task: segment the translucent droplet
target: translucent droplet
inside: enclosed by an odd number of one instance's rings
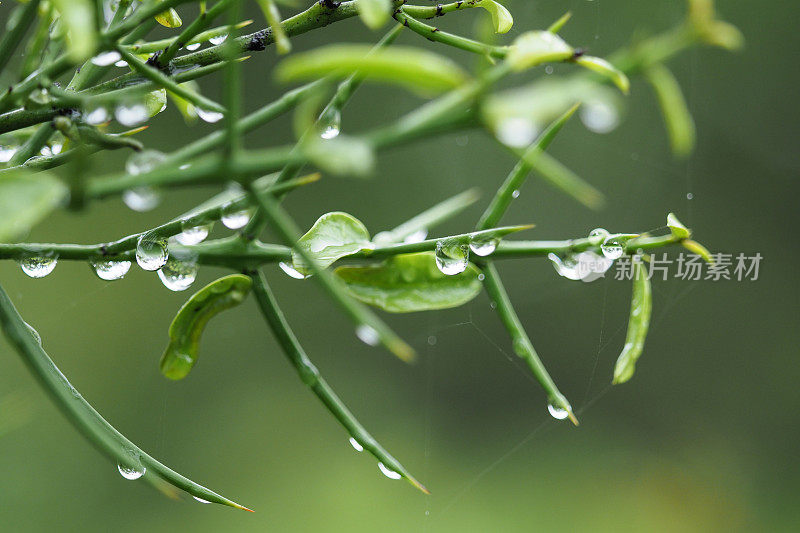
[[[606,272],[612,265],[613,261],[592,251],[586,251],[576,254],[567,256],[563,260],[555,254],[552,253],[547,256],[552,262],[555,269],[561,276],[571,280],[581,280],[585,282],[590,282],[603,277]]]
[[[387,478],[395,480],[401,479],[401,474],[388,468],[381,461],[377,464],[379,469]]]
[[[306,279],[310,276],[300,272],[296,269],[290,264],[286,262],[279,262],[279,266],[284,273],[291,277],[295,279]]]
[[[108,66],[120,60],[121,56],[119,52],[114,50],[110,51],[103,52],[92,58],[91,59],[91,63],[97,66],[102,66],[100,67]]]
[[[469,252],[469,246],[465,244],[453,243],[445,241],[439,241],[436,246],[435,255],[436,265],[443,274],[450,275],[455,275],[464,272],[468,266]]]
[[[211,224],[195,226],[188,225],[184,225],[183,231],[175,236],[176,241],[181,244],[187,246],[194,245],[199,243],[206,239],[211,229]]]
[[[527,118],[521,117],[506,117],[500,121],[497,127],[496,136],[499,141],[511,147],[522,148],[531,144],[535,139],[539,131],[539,129],[533,121]]]
[[[584,103],[580,109],[580,118],[584,125],[591,131],[597,133],[608,133],[615,129],[618,125],[620,120],[618,111],[614,105],[608,102],[601,100],[592,100]]]
[[[362,452],[364,449],[362,445],[354,438],[350,437],[349,441],[352,447],[358,452]]]
[[[128,65],[127,61],[123,60],[119,60],[115,62],[115,66],[118,67],[123,68],[128,66]]]
[[[170,257],[163,266],[158,271],[158,275],[165,287],[172,291],[178,292],[188,289],[195,280],[198,272],[197,263],[181,261]]]
[[[427,229],[421,229],[409,235],[404,238],[403,242],[407,244],[411,244],[421,242],[425,240],[428,233]]]
[[[146,469],[143,465],[131,466],[123,465],[118,463],[118,471],[125,479],[130,480],[136,480],[142,477],[145,473]]]
[[[321,138],[326,140],[335,138],[339,135],[341,127],[341,114],[339,110],[334,109],[325,117],[328,119],[322,128],[320,135]]]
[[[486,238],[476,237],[469,243],[470,250],[478,256],[484,257],[489,255],[495,251],[499,242],[499,239],[493,238]]]
[[[87,124],[93,125],[97,125],[102,124],[108,121],[110,117],[108,112],[105,107],[100,106],[89,110],[84,114],[84,119]]]
[[[478,276],[478,280],[481,281],[483,281],[485,279],[485,275],[482,273],[481,272]]]
[[[601,250],[604,256],[609,259],[614,260],[618,259],[623,255],[624,249],[622,244],[619,240],[613,239],[606,239],[601,246]]]
[[[228,36],[227,34],[223,34],[221,35],[209,38],[209,42],[213,45],[218,45],[222,44],[227,38]]]
[[[595,245],[603,243],[607,238],[609,236],[609,232],[603,228],[596,228],[590,232],[588,237],[591,244]]]
[[[4,147],[0,146],[0,163],[5,163],[9,161],[17,151],[17,147],[10,146],[8,147]]]
[[[143,212],[149,211],[155,208],[160,202],[161,197],[159,192],[151,186],[144,186],[138,187],[124,191],[122,195],[122,199],[126,206],[134,211]]]
[[[118,105],[114,111],[115,117],[120,124],[130,127],[137,126],[147,121],[149,117],[147,109],[144,103],[138,102],[133,103],[127,103]]]
[[[166,240],[161,237],[145,234],[138,239],[135,256],[137,262],[142,269],[149,271],[155,271],[161,268],[167,261],[169,255]]]
[[[692,200],[693,198],[693,193],[690,192],[686,194],[687,201],[688,200]]]
[[[427,340],[428,345],[432,346],[436,345],[437,341],[437,337],[433,335],[432,335],[428,337]]]
[[[237,209],[233,206],[228,208],[223,208],[223,213],[221,219],[222,224],[229,229],[240,229],[246,225],[252,215],[252,209],[248,208],[244,209]]]
[[[26,322],[25,323],[25,324],[36,342],[41,346],[42,345],[42,341],[41,336],[36,329]]]
[[[97,260],[98,261],[91,261],[90,265],[93,269],[99,278],[107,281],[118,280],[123,278],[127,274],[131,266],[131,261],[98,260]]]
[[[29,255],[20,259],[19,262],[21,268],[25,274],[32,278],[43,278],[52,272],[56,266],[57,262],[57,256],[53,255]]]
[[[211,502],[207,500],[205,500],[196,496],[192,496],[193,498],[193,499],[202,504],[210,504]]]
[[[569,414],[567,410],[556,406],[551,403],[548,403],[547,408],[549,412],[552,417],[558,420],[563,420],[567,418]]]
[[[379,344],[380,338],[378,332],[374,328],[366,324],[362,324],[356,327],[355,333],[359,340],[370,346],[375,346]]]
[[[189,51],[193,51],[199,49],[202,44],[203,43],[196,43],[186,44],[185,49]]]
[[[51,154],[55,155],[60,154],[63,149],[63,144],[58,142],[55,142],[50,145],[50,150]]]
[[[512,198],[516,199],[520,196],[520,192],[518,189],[514,189],[516,190],[512,191]]]
[[[576,280],[580,279],[579,265],[577,260],[572,256],[568,256],[563,259],[554,253],[549,253],[548,257],[552,263],[557,273],[563,277],[572,280]]]
[[[51,99],[49,92],[46,88],[39,88],[34,90],[29,94],[29,98],[32,102],[43,105],[49,103]]]
[[[545,68],[545,73],[549,75],[550,74],[552,74],[554,70],[552,66],[551,65],[547,65]]]
[[[43,146],[40,150],[40,155],[45,156],[51,156],[53,153],[51,147],[47,146]]]
[[[199,107],[194,107],[198,117],[202,120],[208,123],[215,123],[220,121],[224,117],[223,113],[211,110],[207,110]]]

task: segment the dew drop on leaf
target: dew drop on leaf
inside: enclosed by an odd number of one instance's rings
[[[394,480],[401,479],[402,475],[397,472],[392,470],[387,467],[381,462],[379,462],[378,465],[379,470],[388,478]]]
[[[209,42],[213,45],[218,45],[222,44],[227,38],[228,36],[227,34],[223,34],[221,35],[209,38]]]
[[[155,208],[160,202],[160,195],[156,189],[147,186],[125,190],[122,195],[122,199],[126,206],[134,211],[143,212],[149,211]]]
[[[286,262],[279,262],[279,268],[285,273],[289,276],[295,279],[306,279],[310,276],[304,274],[300,272],[296,269],[290,264]]]
[[[131,266],[131,261],[126,261],[102,260],[91,261],[90,264],[98,277],[103,280],[109,281],[122,279],[127,274]]]
[[[215,123],[220,121],[224,117],[223,113],[211,110],[204,109],[200,107],[196,107],[195,110],[199,118],[204,121],[208,123]]]
[[[362,324],[356,327],[355,333],[359,340],[370,346],[374,346],[378,345],[380,339],[378,332],[374,328],[366,324]]]
[[[34,89],[29,95],[29,98],[32,102],[43,105],[49,103],[51,99],[48,90],[45,88]]]
[[[87,110],[84,115],[84,119],[87,124],[93,125],[97,125],[102,124],[106,122],[110,119],[108,111],[105,107],[99,106]]]
[[[192,496],[193,498],[193,499],[202,504],[210,504],[211,502],[207,500],[205,500],[196,496]]]
[[[123,60],[119,60],[115,62],[115,66],[118,67],[123,68],[128,66],[128,65],[127,61]]]
[[[229,229],[240,229],[246,225],[252,215],[252,210],[248,208],[247,209],[223,208],[223,213],[221,219],[222,224]]]
[[[53,255],[29,255],[20,259],[19,262],[21,268],[25,274],[32,278],[43,278],[52,272],[56,266],[57,262],[57,257]]]
[[[362,452],[364,449],[363,447],[356,439],[351,437],[349,440],[349,442],[354,449],[358,452]]]
[[[469,243],[470,250],[478,256],[483,257],[490,255],[495,251],[499,242],[499,239],[493,238],[486,238],[476,237]]]
[[[119,52],[113,50],[101,53],[91,59],[91,63],[97,66],[105,67],[117,62],[122,58]]]
[[[199,49],[202,44],[203,43],[190,43],[192,44],[187,44],[185,47],[185,49],[189,51],[193,51]]]
[[[454,275],[459,274],[465,271],[468,265],[469,253],[469,246],[465,244],[453,243],[449,243],[445,241],[439,241],[436,246],[435,255],[435,261],[438,268],[444,275]]]
[[[620,258],[623,254],[624,250],[621,242],[615,239],[606,239],[601,246],[601,250],[604,256],[609,259],[614,260]]]
[[[321,138],[326,140],[335,138],[339,135],[341,128],[341,112],[335,109],[326,115],[327,121],[322,126],[320,136]]]
[[[590,242],[595,245],[603,243],[609,236],[609,232],[603,228],[595,228],[590,232],[588,237]]]
[[[183,231],[175,236],[176,241],[182,245],[189,246],[198,244],[206,239],[211,229],[211,224],[193,226],[184,224]]]
[[[146,471],[145,467],[141,465],[135,466],[130,466],[119,464],[117,466],[118,470],[122,477],[128,480],[136,480],[140,478],[144,475]]]
[[[552,417],[558,420],[563,420],[567,418],[569,414],[567,410],[556,406],[549,402],[547,406],[548,411]]]
[[[149,271],[155,271],[162,267],[167,261],[169,255],[165,239],[155,236],[144,234],[139,239],[137,245],[135,254],[137,262],[142,269]]]
[[[148,112],[144,103],[138,102],[133,103],[124,103],[117,106],[114,112],[115,117],[119,123],[125,126],[132,127],[137,126],[147,121],[148,117]]]
[[[512,191],[512,198],[516,199],[520,196],[520,192],[518,189],[514,189],[516,190]]]
[[[185,290],[189,288],[195,280],[198,272],[197,264],[193,262],[181,261],[170,257],[163,266],[158,271],[158,275],[165,287],[170,290],[177,292]]]

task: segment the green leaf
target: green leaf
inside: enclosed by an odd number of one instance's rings
[[[682,224],[673,213],[669,213],[667,217],[667,224],[673,236],[677,239],[688,239],[691,235],[691,231]]]
[[[375,30],[380,28],[389,20],[392,9],[392,5],[391,0],[357,0],[357,7],[360,18],[368,28]]]
[[[424,50],[406,47],[393,47],[389,49],[373,49],[369,45],[346,44],[326,46],[307,52],[297,54],[284,60],[276,69],[276,75],[279,80],[286,82],[305,79],[313,79],[326,76],[342,79],[356,73],[361,77],[401,85],[413,90],[419,90],[427,92],[439,92],[455,88],[468,79],[467,74],[454,62],[440,55]]]
[[[144,101],[149,117],[152,117],[160,113],[166,105],[167,101],[167,94],[165,89],[159,89],[145,94]]]
[[[576,63],[588,69],[598,73],[612,81],[624,94],[628,94],[630,87],[630,82],[626,75],[607,61],[599,57],[582,55],[576,59]]]
[[[506,7],[499,3],[493,0],[483,0],[477,5],[488,11],[491,15],[495,33],[504,34],[511,30],[513,23],[513,17]]]
[[[15,171],[0,174],[0,238],[0,242],[10,242],[27,234],[33,226],[44,218],[66,199],[68,190],[63,183],[50,174],[46,173],[30,173],[23,171]]]
[[[457,307],[473,299],[481,291],[481,284],[478,278],[480,271],[471,263],[464,272],[454,275],[445,275],[437,268],[433,251],[411,254],[401,254],[391,258],[379,265],[361,266],[343,266],[336,269],[335,274],[344,281],[351,294],[363,302],[393,313],[404,313]]]
[[[155,20],[161,25],[168,28],[176,28],[182,26],[182,21],[177,11],[173,8],[169,8],[169,9],[155,16]]]
[[[170,341],[160,361],[160,370],[165,377],[174,380],[184,379],[193,367],[197,359],[200,338],[205,327],[209,320],[222,311],[241,304],[250,292],[252,281],[250,277],[239,274],[233,274],[216,280],[202,288],[190,297],[188,301],[181,307],[169,328]]]
[[[513,69],[519,71],[548,62],[563,61],[571,58],[575,50],[560,37],[547,31],[533,31],[522,34],[514,41],[506,58]]]
[[[351,215],[343,212],[332,212],[321,216],[308,231],[295,243],[295,248],[301,248],[315,260],[320,268],[325,268],[339,259],[356,253],[371,246],[369,233],[365,226],[357,219]],[[294,268],[305,275],[313,272],[297,251],[293,250],[292,255]]]
[[[60,15],[60,19],[67,32],[67,47],[70,58],[75,62],[83,61],[92,55],[95,51],[97,43],[97,29],[95,25],[95,19],[93,5],[90,0],[53,0],[53,4]]]
[[[678,156],[685,156],[691,153],[694,147],[696,134],[694,122],[677,80],[667,68],[660,64],[656,64],[646,69],[645,74],[648,81],[655,91],[662,113],[673,153]]]
[[[633,289],[628,327],[625,344],[622,351],[617,360],[614,371],[613,384],[620,384],[629,380],[633,375],[636,363],[642,352],[649,327],[652,308],[652,293],[650,281],[647,275],[647,269],[641,260],[634,258],[633,266],[634,272]]]
[[[316,136],[308,139],[301,143],[303,152],[311,162],[321,169],[339,175],[361,177],[365,177],[373,170],[375,158],[374,152],[371,146],[360,138],[340,134],[332,139],[322,139]]]
[[[699,243],[693,240],[687,239],[681,242],[681,245],[689,251],[698,255],[706,262],[710,264],[714,264],[713,258],[709,250]]]
[[[547,31],[556,35],[563,27],[572,17],[572,12],[568,11],[558,19],[549,27],[548,27]]]

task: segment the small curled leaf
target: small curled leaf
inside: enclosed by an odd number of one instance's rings
[[[358,219],[347,213],[341,212],[331,212],[321,216],[308,231],[297,242],[295,247],[303,249],[314,258],[320,267],[325,268],[341,258],[351,255],[371,246],[369,233],[365,226]],[[312,271],[299,253],[293,250],[292,255],[294,268],[304,274],[309,275]]]
[[[649,327],[652,307],[652,293],[650,281],[647,274],[647,269],[640,259],[634,259],[633,265],[634,279],[628,328],[624,347],[616,362],[614,373],[613,384],[620,384],[629,380],[633,375],[636,363],[642,352]]]
[[[669,137],[672,150],[676,156],[685,156],[691,153],[693,149],[696,135],[694,122],[678,83],[674,76],[667,68],[660,64],[652,66],[645,71],[646,78],[653,88],[659,103]]]
[[[684,247],[691,252],[700,256],[706,263],[710,264],[714,264],[713,258],[709,250],[699,243],[693,240],[687,239],[680,242]]]
[[[560,37],[547,31],[532,31],[523,34],[514,41],[507,56],[507,60],[514,70],[521,71],[548,62],[563,61],[569,59],[574,53],[574,49]]]
[[[504,34],[511,30],[513,23],[513,17],[506,7],[499,3],[493,0],[482,0],[478,5],[483,8],[491,14],[493,26],[496,33]]]
[[[182,26],[182,21],[177,11],[173,8],[169,8],[169,9],[155,16],[155,20],[161,25],[168,28],[176,28]]]
[[[628,94],[630,87],[630,82],[626,75],[606,60],[595,56],[586,56],[584,55],[577,58],[575,62],[584,67],[600,74],[612,81],[624,94]]]
[[[238,305],[244,301],[251,289],[252,281],[250,277],[239,274],[234,274],[215,280],[195,293],[179,310],[169,329],[170,341],[160,361],[160,369],[163,375],[172,380],[184,379],[193,367],[197,359],[200,338],[206,325],[211,318],[222,311]]]
[[[691,235],[691,231],[682,224],[673,213],[669,213],[667,217],[667,224],[673,236],[677,239],[688,239]]]

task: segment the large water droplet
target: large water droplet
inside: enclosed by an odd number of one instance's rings
[[[48,104],[51,100],[49,92],[46,88],[39,88],[34,90],[29,94],[29,98],[32,102],[43,105]]]
[[[176,242],[186,246],[194,245],[199,243],[206,239],[211,229],[211,224],[195,226],[184,223],[183,230],[180,234],[175,235]]]
[[[131,261],[99,260],[89,262],[93,269],[99,278],[107,281],[118,280],[123,278],[127,274],[131,266]]]
[[[238,209],[234,206],[223,208],[223,213],[221,219],[222,224],[230,229],[239,229],[245,226],[248,222],[253,213],[252,208]]]
[[[193,51],[199,49],[202,44],[203,43],[196,43],[186,44],[185,49],[189,51]]]
[[[621,257],[624,253],[624,249],[622,244],[619,240],[615,239],[606,239],[601,246],[601,250],[604,256],[609,259],[615,260]]]
[[[335,138],[339,135],[341,128],[341,113],[338,109],[334,109],[326,115],[326,122],[322,126],[320,136],[321,138],[326,140]]]
[[[584,103],[580,109],[580,118],[584,125],[591,131],[597,133],[608,133],[615,129],[618,125],[620,120],[618,111],[614,105],[608,102],[601,100],[593,100]]]
[[[211,502],[207,500],[200,498],[196,496],[192,496],[193,498],[193,499],[202,504],[210,504]]]
[[[227,34],[223,34],[221,35],[209,38],[209,42],[213,45],[218,45],[222,44],[227,38],[228,36]]]
[[[127,61],[123,60],[119,60],[115,62],[115,66],[121,68],[128,67],[128,65]]]
[[[566,419],[569,415],[568,410],[558,407],[551,403],[548,403],[547,407],[548,411],[552,417],[558,420],[562,420]]]
[[[196,112],[199,118],[204,121],[208,123],[215,123],[220,121],[224,117],[223,113],[211,110],[204,109],[200,107],[195,107]]]
[[[539,129],[533,121],[527,118],[521,117],[506,117],[500,121],[497,127],[496,134],[497,139],[504,144],[512,147],[521,148],[528,146],[534,141],[539,131]]]
[[[469,246],[465,244],[456,243],[445,241],[439,241],[436,246],[435,255],[436,265],[443,274],[450,275],[455,275],[464,272],[468,266],[469,254]]]
[[[567,256],[563,260],[555,254],[549,254],[548,256],[559,275],[571,280],[581,280],[585,282],[590,282],[603,277],[606,271],[610,268],[613,263],[611,259],[602,256],[592,251],[586,251],[576,254]]]
[[[162,237],[145,234],[139,238],[136,249],[136,261],[142,269],[149,271],[155,271],[162,267],[167,261],[169,255],[166,240]]]
[[[484,257],[489,255],[495,251],[499,242],[499,239],[495,238],[475,237],[469,244],[470,250],[478,256]]]
[[[163,266],[158,271],[158,275],[165,287],[172,291],[178,292],[188,289],[195,280],[198,272],[197,263],[181,261],[170,257]]]
[[[600,244],[606,240],[609,235],[609,232],[603,228],[595,228],[590,232],[588,237],[591,244],[595,245]]]
[[[349,440],[349,442],[354,449],[358,452],[362,452],[364,449],[363,447],[356,439],[351,437]]]
[[[379,333],[372,327],[366,324],[362,324],[356,327],[355,332],[357,338],[366,344],[371,346],[375,346],[379,344],[380,338]]]
[[[377,464],[379,469],[387,478],[395,480],[401,479],[401,474],[388,468],[381,461]]]
[[[289,276],[295,279],[306,279],[311,276],[302,273],[293,267],[290,263],[284,262],[279,262],[279,268],[285,273]]]
[[[52,272],[56,266],[57,262],[57,256],[53,255],[27,255],[20,259],[19,262],[21,268],[25,274],[32,278],[43,278]]]
[[[92,109],[87,110],[84,115],[84,119],[87,124],[93,125],[97,125],[102,124],[106,122],[110,119],[109,114],[106,108],[102,106],[99,106]]]
[[[137,126],[147,121],[149,117],[147,109],[143,102],[134,102],[132,103],[124,103],[117,106],[114,112],[116,118],[119,123],[125,126],[132,127]]]
[[[580,279],[580,265],[574,256],[568,256],[563,259],[554,253],[549,253],[548,258],[552,263],[557,273],[563,277],[572,280],[576,280]]]
[[[137,175],[149,172],[164,162],[167,156],[160,151],[147,149],[140,152],[135,152],[126,160],[125,167],[126,172],[133,175]]]
[[[152,187],[148,186],[143,186],[123,191],[122,199],[126,206],[134,211],[143,212],[149,211],[155,208],[160,202],[161,197],[158,191]]]
[[[108,66],[120,60],[121,56],[119,52],[114,50],[101,53],[91,59],[91,63],[97,66],[102,66],[100,67]]]
[[[130,480],[136,480],[142,477],[145,473],[146,469],[143,465],[129,466],[121,464],[118,464],[118,471],[125,479]]]
[[[9,161],[17,151],[17,147],[11,146],[0,146],[0,163],[5,163]]]

